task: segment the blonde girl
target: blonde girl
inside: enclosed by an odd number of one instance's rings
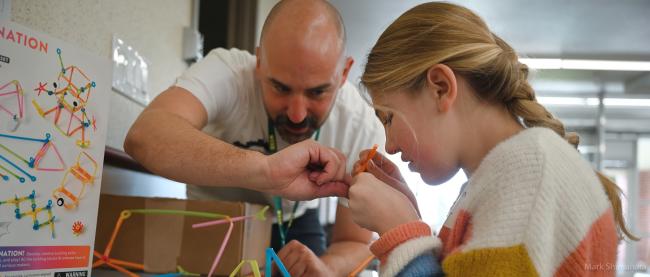
[[[386,153],[400,153],[411,169],[420,173],[424,181],[433,185],[446,181],[460,168],[469,176],[443,228],[434,236],[428,225],[422,222],[399,173],[385,158],[376,155],[368,166],[367,172],[356,175],[349,190],[350,207],[355,221],[363,227],[379,233],[381,237],[370,248],[381,261],[381,275],[386,276],[427,276],[439,274],[456,276],[613,276],[619,234],[634,239],[623,222],[618,187],[595,171],[576,149],[579,140],[575,134],[565,132],[564,126],[536,101],[534,92],[527,80],[529,68],[519,62],[516,52],[505,42],[489,30],[484,21],[471,11],[458,5],[437,2],[418,5],[401,15],[382,34],[369,54],[362,82],[370,93],[377,115],[386,128]]]

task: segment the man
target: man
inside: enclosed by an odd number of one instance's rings
[[[203,60],[189,68],[172,87],[162,93],[143,111],[130,130],[125,142],[125,150],[150,170],[168,178],[188,183],[188,198],[211,198],[272,204],[278,195],[293,200],[304,200],[333,195],[347,196],[347,185],[335,180],[344,180],[344,175],[352,169],[352,161],[362,149],[384,142],[383,129],[357,91],[346,79],[354,60],[344,56],[345,32],[341,18],[335,8],[325,1],[309,0],[284,0],[274,7],[265,22],[256,56],[240,50],[215,49]],[[286,236],[287,245],[277,253],[293,276],[345,276],[370,253],[367,247],[372,234],[352,222],[348,208],[338,205],[330,248],[325,251],[323,230],[318,220],[317,201],[301,202],[294,211],[294,202],[282,200],[285,229],[293,213],[295,218]],[[272,244],[275,249],[280,249],[282,236],[275,224]],[[352,156],[345,169],[323,161],[343,160]],[[316,143],[331,147],[325,149]]]

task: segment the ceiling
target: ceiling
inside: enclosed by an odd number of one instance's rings
[[[642,0],[619,1],[593,0],[552,0],[542,1],[520,0],[473,0],[469,1],[450,1],[468,7],[481,16],[492,30],[515,48],[521,56],[536,58],[557,58],[650,61],[650,1]],[[606,97],[650,98],[650,72],[563,70],[537,70],[531,76],[531,81],[539,96],[597,97],[599,92],[605,92]],[[345,21],[348,37],[348,52],[357,60],[350,74],[350,79],[357,82],[367,53],[383,30],[398,16],[409,8],[426,1],[330,0],[340,11]],[[606,130],[610,132],[633,132],[650,134],[650,107],[640,108],[605,108]],[[598,106],[559,106],[547,105],[549,109],[572,128],[589,129],[595,126],[598,113]]]

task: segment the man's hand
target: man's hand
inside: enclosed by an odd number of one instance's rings
[[[352,212],[352,217],[355,223],[371,231],[377,232],[381,235],[387,231],[399,225],[420,219],[419,215],[412,205],[410,200],[402,193],[391,186],[383,182],[370,173],[362,172],[355,176],[349,190],[349,207]]]
[[[326,265],[306,246],[295,240],[292,240],[279,251],[278,256],[286,268],[290,275],[298,277],[303,276],[315,277],[324,276],[328,277],[334,275],[333,271]]]
[[[274,195],[278,195],[291,200],[308,200],[330,196],[347,196],[348,186],[344,181],[345,175],[346,158],[339,150],[321,145],[310,139],[292,145],[272,155],[266,157],[266,170],[269,181],[268,186],[257,189]]]

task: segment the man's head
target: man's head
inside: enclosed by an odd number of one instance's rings
[[[340,14],[333,6],[325,1],[315,0],[285,0],[278,3],[271,11],[264,24],[257,53],[256,75],[261,85],[263,99],[266,111],[282,138],[289,143],[295,143],[308,138],[324,123],[332,107],[339,89],[345,82],[353,60],[344,56],[345,48],[345,32]]]

